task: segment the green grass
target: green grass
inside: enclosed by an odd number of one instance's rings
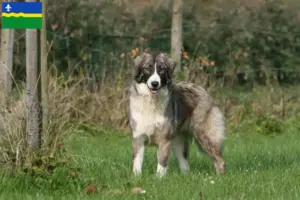
[[[92,136],[85,133],[75,134],[66,139],[66,145],[74,160],[73,168],[81,168],[76,172],[80,175],[76,178],[69,175],[69,169],[57,169],[52,175],[41,177],[32,177],[24,175],[12,176],[3,172],[0,178],[0,199],[106,199],[196,199],[200,199],[200,192],[205,200],[210,199],[296,199],[300,199],[300,150],[299,146],[300,134],[300,126],[287,130],[285,134],[274,136],[268,136],[252,134],[233,134],[225,141],[224,157],[227,162],[227,174],[219,176],[215,175],[211,160],[204,154],[198,152],[195,143],[191,148],[190,160],[191,172],[186,176],[181,174],[173,155],[170,160],[168,177],[160,180],[155,177],[156,163],[156,157],[155,148],[147,148],[145,156],[142,178],[134,178],[131,173],[132,161],[130,138],[113,131],[97,136]],[[93,194],[86,194],[82,191],[91,183],[96,185],[98,191]],[[140,187],[146,190],[146,194],[131,194],[131,187]],[[114,193],[117,189],[121,194]],[[246,133],[252,130],[245,130]]]

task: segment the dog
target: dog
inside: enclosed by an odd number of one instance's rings
[[[144,53],[134,59],[135,72],[129,95],[129,120],[132,133],[133,169],[134,176],[142,174],[142,167],[144,155],[144,150],[147,145],[157,145],[157,170],[156,175],[162,177],[167,174],[168,162],[171,150],[175,155],[181,170],[185,173],[189,171],[188,156],[188,151],[190,142],[193,136],[201,148],[213,159],[217,175],[225,172],[225,162],[222,157],[222,147],[224,138],[225,126],[223,115],[218,107],[213,102],[209,94],[201,87],[192,83],[180,82],[176,84],[172,82],[172,76],[176,63],[164,53],[159,52],[154,54]]]

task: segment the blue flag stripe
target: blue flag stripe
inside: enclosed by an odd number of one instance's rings
[[[42,13],[42,2],[2,2],[2,12],[5,13],[21,13],[19,12],[26,13]],[[6,8],[11,7],[8,9]]]

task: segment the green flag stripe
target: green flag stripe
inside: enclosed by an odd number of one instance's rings
[[[42,18],[31,18],[17,17],[19,18],[13,17],[2,17],[2,28],[6,28],[21,29],[31,28],[32,29],[38,29],[42,28]]]

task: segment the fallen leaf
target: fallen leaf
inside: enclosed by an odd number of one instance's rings
[[[96,186],[94,184],[90,184],[84,191],[84,193],[88,194],[93,193],[95,193],[97,190]]]
[[[72,177],[76,177],[77,175],[78,174],[74,171],[71,171],[70,174]]]
[[[136,187],[132,188],[131,192],[137,194],[142,194],[146,193],[146,191],[139,187]]]

